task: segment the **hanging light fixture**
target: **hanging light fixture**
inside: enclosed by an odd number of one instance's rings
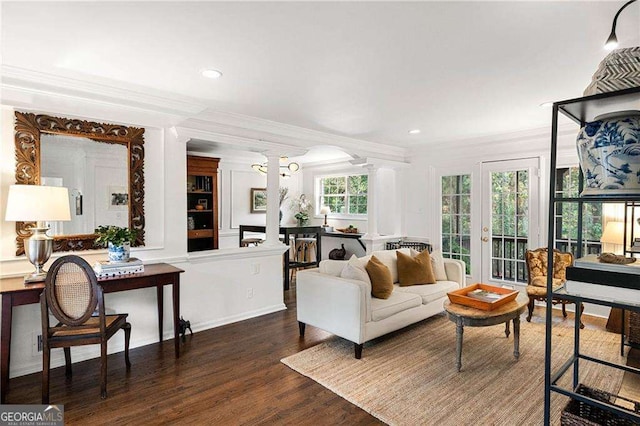
[[[616,34],[616,30],[617,20],[621,12],[628,6],[637,0],[630,0],[621,7],[616,14],[613,21],[612,28],[611,32],[605,44],[605,49],[609,50],[613,50],[618,46],[618,42]]]
[[[300,168],[299,164],[294,162],[285,165],[281,164],[279,167],[279,175],[284,178],[287,178],[291,176],[291,174],[297,172]],[[268,170],[267,163],[255,163],[251,165],[252,169],[261,174],[266,175]],[[280,158],[280,163],[288,161],[288,157],[284,156]]]

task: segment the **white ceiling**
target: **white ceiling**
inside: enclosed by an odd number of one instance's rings
[[[529,2],[197,2],[42,2],[1,2],[1,49],[3,65],[152,93],[163,93],[197,102],[212,110],[246,115],[371,142],[403,146],[505,133],[549,126],[551,111],[539,107],[539,103],[581,96],[600,60],[608,53],[601,47],[609,34],[612,18],[624,1],[586,2],[559,1]],[[617,32],[622,47],[640,45],[640,3],[631,6],[620,15]],[[219,80],[206,80],[198,71],[210,67],[220,69],[225,75]],[[414,137],[406,132],[416,127],[423,131]]]

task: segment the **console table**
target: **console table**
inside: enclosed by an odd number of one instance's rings
[[[279,233],[284,236],[284,242],[288,245],[290,236],[301,235],[313,235],[316,239],[316,262],[303,262],[291,261],[288,251],[283,254],[283,284],[284,290],[288,290],[290,283],[290,277],[289,273],[291,268],[310,266],[319,266],[321,258],[321,235],[323,231],[321,226],[279,226]],[[242,242],[245,232],[266,233],[266,226],[262,225],[239,225],[239,246],[242,246]]]
[[[180,356],[179,323],[180,274],[184,271],[171,265],[163,263],[145,265],[143,273],[135,274],[112,278],[99,279],[98,283],[103,289],[104,293],[108,293],[138,289],[156,287],[157,293],[159,332],[159,341],[162,342],[163,332],[163,286],[172,285],[174,340],[174,346],[176,359]],[[0,332],[0,351],[1,355],[0,366],[0,403],[4,404],[9,387],[9,374],[12,316],[12,310],[14,306],[39,303],[40,295],[45,285],[44,281],[25,285],[23,277],[0,279],[0,294],[2,306]]]

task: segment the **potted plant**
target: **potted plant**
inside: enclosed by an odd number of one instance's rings
[[[292,204],[293,208],[297,211],[294,216],[297,220],[298,226],[302,226],[306,225],[309,219],[309,214],[311,210],[312,206],[311,201],[307,200],[305,194],[301,194],[298,198],[292,200]]]
[[[95,243],[108,247],[108,257],[110,262],[128,262],[130,255],[130,246],[132,242],[134,242],[137,235],[137,230],[131,230],[126,227],[111,226],[100,226],[94,230],[97,236]]]

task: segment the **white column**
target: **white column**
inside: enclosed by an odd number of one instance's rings
[[[367,165],[368,177],[367,204],[367,233],[361,238],[366,239],[371,239],[379,236],[378,232],[377,221],[378,212],[377,199],[378,184],[377,179],[378,171],[378,167],[373,165]]]
[[[266,238],[265,245],[275,246],[280,244],[279,237],[279,177],[280,155],[269,153],[267,157],[267,199],[266,226]]]

